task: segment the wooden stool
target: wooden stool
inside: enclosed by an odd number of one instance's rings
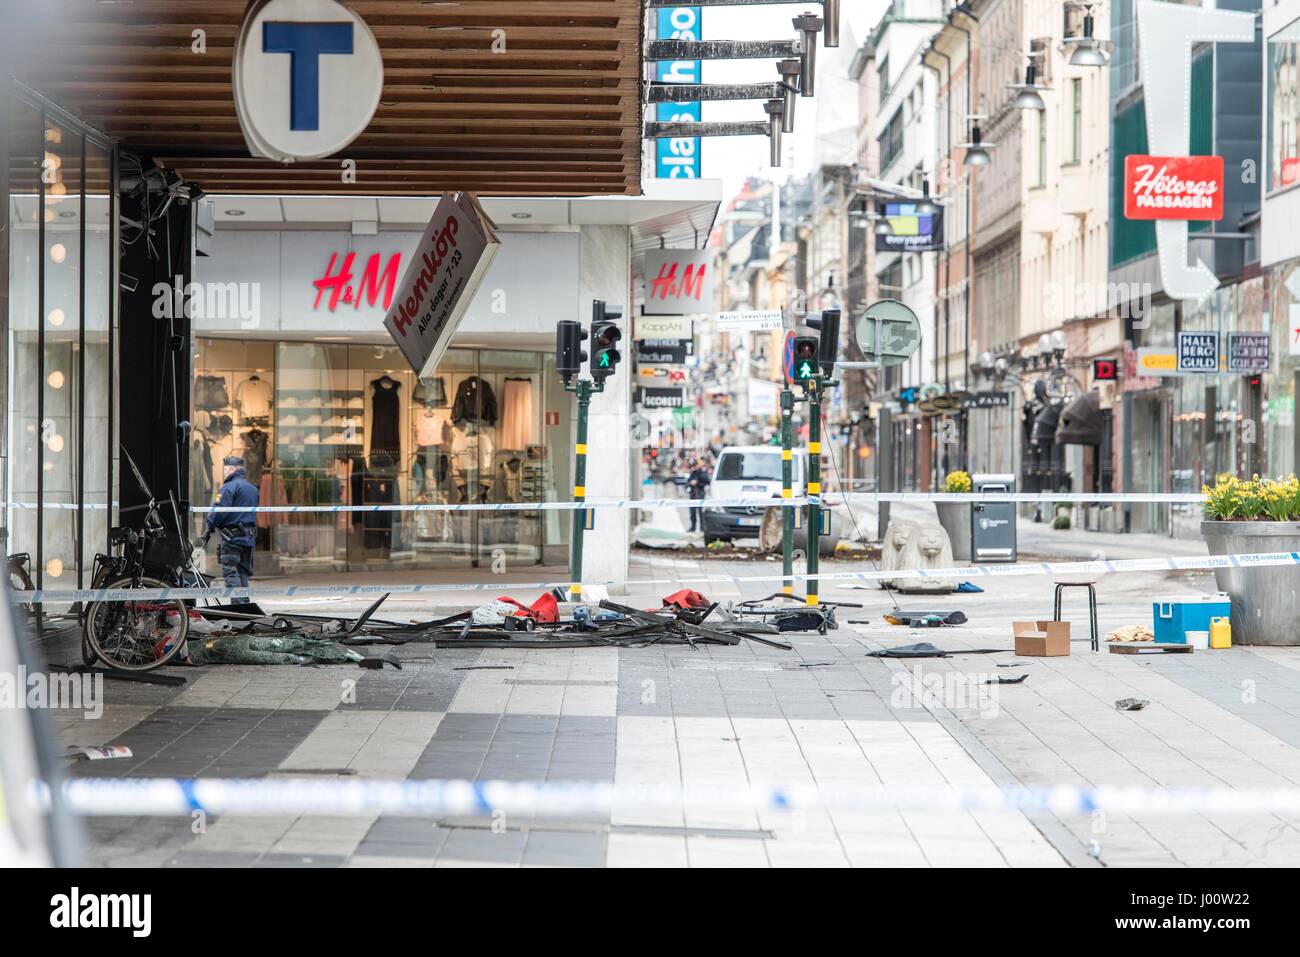
[[[1088,592],[1090,624],[1091,648],[1094,652],[1099,651],[1099,633],[1094,580],[1085,582],[1055,582],[1053,621],[1061,621],[1063,594],[1063,590],[1067,588],[1086,588]]]

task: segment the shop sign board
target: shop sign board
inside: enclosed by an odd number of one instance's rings
[[[376,305],[382,291],[382,305],[385,310],[390,308],[393,300],[402,256],[400,252],[391,253],[381,270],[382,254],[376,251],[369,256],[358,283],[354,287],[356,252],[331,251],[324,273],[311,283],[317,291],[312,308],[318,309],[326,292],[330,294],[326,302],[327,311],[333,312],[340,303],[360,310],[363,300],[371,307]]]
[[[367,128],[379,104],[383,86],[383,60],[377,41],[362,17],[337,0],[258,0],[248,7],[236,41],[232,69],[236,113],[250,154],[284,163],[328,157],[342,150]]]
[[[1011,405],[1011,393],[997,393],[997,391],[983,391],[983,393],[975,393],[962,400],[962,408],[1005,408]]]
[[[693,339],[644,339],[636,342],[635,353],[637,364],[674,365],[681,365],[686,363],[687,358],[693,354]]]
[[[1254,12],[1220,9],[1211,4],[1195,6],[1161,0],[1136,0],[1133,7],[1140,61],[1138,73],[1142,76],[1148,148],[1155,158],[1193,160],[1189,155],[1188,119],[1192,110],[1192,48],[1201,43],[1256,43],[1257,16]],[[1150,205],[1143,212],[1144,218],[1154,218],[1161,284],[1165,293],[1174,300],[1200,299],[1220,286],[1216,274],[1200,260],[1189,256],[1188,219],[1222,218],[1223,169],[1217,168],[1218,193],[1209,210],[1189,210]],[[1171,198],[1151,203],[1189,202],[1186,190],[1178,189],[1164,194]],[[1214,170],[1192,168],[1189,180],[1199,183],[1213,177]],[[1132,216],[1132,193],[1126,189],[1125,202],[1126,215]]]
[[[494,225],[471,193],[444,193],[406,268],[397,296],[383,322],[411,366],[422,378],[432,374],[454,335],[482,279],[501,246]]]
[[[675,409],[683,407],[685,403],[684,389],[677,387],[643,387],[638,390],[637,400],[643,409]]]
[[[1131,154],[1125,157],[1125,217],[1131,220],[1221,220],[1224,215],[1224,159],[1219,156],[1154,156]]]
[[[655,177],[699,179],[701,172],[701,139],[697,137],[659,138],[655,140],[656,164]],[[702,9],[697,6],[660,7],[657,12],[657,39],[702,40]],[[661,83],[677,83],[697,85],[702,82],[702,60],[687,61],[661,61],[656,64],[656,79]],[[697,101],[662,103],[657,106],[656,119],[661,122],[699,122],[702,118],[702,102]]]
[[[778,414],[779,409],[777,384],[769,381],[750,379],[748,383],[748,408],[750,416],[761,417],[774,416]]]
[[[1173,347],[1140,347],[1134,351],[1134,375],[1126,378],[1126,389],[1136,389],[1140,387],[1134,381],[1148,377],[1171,376],[1183,374],[1179,368],[1178,355]]]
[[[693,321],[688,316],[672,315],[659,317],[641,316],[635,318],[635,339],[639,342],[670,339],[675,340],[694,339]]]
[[[916,252],[942,250],[944,246],[943,209],[938,207],[934,212],[924,214],[919,211],[917,202],[889,202],[878,203],[877,212],[890,224],[890,232],[886,234],[876,234],[876,252]]]
[[[784,326],[784,313],[780,310],[762,310],[760,311],[731,311],[718,313],[716,325],[720,332],[760,332],[781,330]]]
[[[1219,336],[1218,332],[1182,331],[1177,335],[1177,370],[1182,373],[1216,373],[1220,370]]]
[[[1233,332],[1228,334],[1228,372],[1251,373],[1267,372],[1271,366],[1270,345],[1270,337],[1269,333],[1251,332]]]
[[[683,249],[650,250],[645,253],[644,272],[646,291],[643,311],[645,315],[660,316],[678,316],[711,312],[714,300],[713,277],[713,254],[711,250]]]

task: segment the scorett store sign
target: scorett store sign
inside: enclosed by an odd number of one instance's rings
[[[232,71],[235,105],[243,134],[251,154],[284,162],[330,157],[348,145],[367,127],[379,103],[383,85],[383,63],[378,43],[363,19],[337,0],[258,0],[248,8],[236,42]]]
[[[1218,219],[1223,217],[1223,159],[1215,157],[1190,158],[1191,60],[1193,47],[1203,43],[1225,42],[1254,43],[1256,14],[1222,10],[1209,6],[1190,6],[1158,0],[1140,0],[1135,4],[1143,82],[1149,155],[1126,158],[1125,215],[1131,219],[1154,219],[1161,281],[1165,293],[1172,299],[1198,299],[1218,288],[1218,278],[1201,260],[1189,265],[1188,221]],[[1206,195],[1218,173],[1215,194]],[[1144,175],[1138,173],[1139,167],[1150,167]]]

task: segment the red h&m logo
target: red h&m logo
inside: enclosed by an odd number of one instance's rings
[[[651,283],[650,298],[666,299],[679,297],[690,298],[700,301],[703,293],[707,264],[687,264],[680,284],[677,279],[679,262],[666,262],[661,265],[658,276]]]
[[[318,308],[325,290],[331,291],[327,309],[333,312],[341,300],[359,310],[363,298],[372,306],[376,306],[382,283],[383,307],[386,311],[390,306],[394,296],[401,254],[397,253],[392,254],[381,274],[380,267],[381,255],[375,252],[369,257],[357,290],[351,284],[354,276],[352,269],[356,256],[355,252],[348,252],[336,274],[335,267],[339,253],[332,253],[324,275],[312,283],[318,291],[312,308]]]

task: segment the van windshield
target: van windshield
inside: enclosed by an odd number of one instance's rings
[[[780,454],[758,452],[724,452],[720,458],[717,473],[717,481],[781,481],[782,475]]]

